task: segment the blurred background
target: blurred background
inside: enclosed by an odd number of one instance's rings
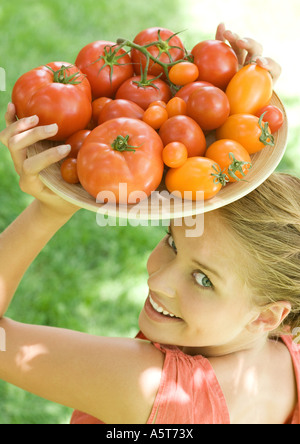
[[[95,40],[115,41],[119,37],[133,39],[137,33],[148,27],[157,26],[168,28],[175,32],[182,31],[181,37],[187,49],[192,49],[199,41],[214,38],[217,26],[221,21],[231,30],[243,37],[253,37],[264,45],[265,55],[276,59],[282,66],[284,72],[274,88],[287,109],[289,124],[289,140],[287,150],[279,170],[300,175],[300,84],[299,79],[300,61],[299,57],[300,35],[299,31],[300,15],[300,4],[298,0],[242,0],[152,0],[148,2],[143,0],[73,0],[69,3],[59,0],[0,0],[0,67],[5,69],[6,91],[0,91],[0,130],[4,127],[4,115],[14,83],[20,75],[35,67],[54,61],[73,62],[82,47]],[[138,330],[138,316],[147,294],[147,278],[146,265],[148,256],[166,232],[164,227],[97,227],[95,214],[81,210],[55,237],[47,246],[28,271],[18,290],[8,316],[20,322],[48,325],[78,330],[97,335],[134,337]],[[53,404],[0,381],[0,424],[69,424],[71,409]],[[31,198],[21,193],[18,187],[18,179],[5,148],[0,145],[0,226],[1,232],[27,206]]]

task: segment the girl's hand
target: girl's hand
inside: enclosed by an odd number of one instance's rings
[[[69,203],[58,196],[45,186],[39,178],[39,173],[44,169],[66,157],[70,151],[71,147],[63,145],[48,149],[41,153],[27,159],[27,148],[32,145],[53,136],[57,133],[58,129],[57,125],[37,126],[39,121],[37,116],[16,120],[16,116],[15,106],[9,103],[5,117],[7,128],[0,132],[0,141],[9,149],[16,171],[20,177],[20,187],[22,191],[36,198],[40,203],[42,209],[51,215],[57,215],[70,216],[76,212],[79,208]]]
[[[245,38],[241,39],[238,35],[226,29],[225,25],[222,23],[218,26],[216,36],[216,40],[220,40],[225,42],[227,40],[236,54],[240,65],[243,66],[252,62],[254,62],[258,65],[268,70],[272,74],[274,84],[277,81],[281,74],[281,68],[279,64],[272,59],[263,57],[263,48],[261,44],[250,38]]]

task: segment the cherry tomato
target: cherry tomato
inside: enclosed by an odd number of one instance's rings
[[[198,67],[194,63],[188,62],[180,62],[172,67],[169,72],[169,75],[170,81],[176,85],[183,86],[188,84],[197,80],[199,76],[199,71]]]
[[[278,107],[271,105],[267,105],[269,106],[264,107],[258,111],[255,115],[260,118],[262,114],[265,114],[263,118],[264,122],[268,122],[272,133],[273,134],[279,130],[283,124],[284,120],[284,117],[282,112]]]
[[[237,56],[231,47],[224,42],[216,40],[206,40],[198,44],[193,48],[192,53],[194,57],[194,62],[197,66],[199,70],[199,76],[198,80],[210,82],[215,86],[223,90],[225,90],[232,77],[238,72],[239,66]]]
[[[77,159],[75,158],[68,158],[63,161],[63,162],[61,166],[61,173],[62,177],[67,183],[71,184],[75,184],[79,183],[79,181],[77,169]]]
[[[166,108],[168,113],[169,118],[170,118],[177,115],[186,115],[187,113],[187,106],[186,102],[182,99],[178,97],[175,97],[169,101]]]
[[[92,102],[92,122],[96,127],[98,124],[98,122],[100,114],[106,104],[112,101],[112,99],[110,98],[104,97],[100,97]]]
[[[160,106],[150,106],[144,113],[142,120],[156,130],[160,129],[163,124],[168,120],[168,113],[166,109]]]
[[[172,142],[180,142],[184,144],[187,148],[189,157],[199,156],[203,156],[205,152],[206,148],[206,139],[202,130],[198,124],[194,120],[187,116],[175,116],[167,120],[160,129],[159,134],[163,142],[164,146]]]
[[[187,103],[190,96],[193,92],[201,87],[206,86],[213,86],[211,83],[202,81],[196,81],[198,82],[193,82],[186,85],[178,91],[175,95],[175,97],[177,97],[181,98]]]
[[[163,153],[163,160],[166,166],[170,167],[171,168],[177,168],[182,166],[186,161],[188,157],[188,153],[187,149],[185,145],[179,142],[173,142],[165,146]]]
[[[157,42],[155,45],[146,47],[150,54],[163,63],[168,63],[177,61],[185,58],[185,51],[184,46],[180,38],[171,31],[164,28],[153,27],[142,31],[134,38],[134,43],[143,46],[148,45],[153,42]],[[136,75],[141,75],[141,66],[143,70],[145,70],[146,64],[146,58],[138,49],[132,49],[131,54],[132,61]],[[162,67],[158,64],[151,60],[150,59],[148,74],[155,77],[163,73],[163,78],[166,78]]]
[[[171,98],[172,94],[169,86],[164,81],[160,79],[156,79],[152,76],[147,76],[147,84],[141,84],[141,76],[135,76],[125,81],[118,90],[116,94],[116,99],[121,99],[130,100],[136,103],[145,110],[149,107],[150,104],[156,101],[162,101],[167,103]]]
[[[251,158],[249,154],[245,148],[239,143],[235,141],[227,139],[223,139],[213,143],[207,150],[205,156],[210,159],[214,161],[219,165],[221,169],[227,176],[230,182],[235,182],[240,180],[244,178],[252,167]]]
[[[213,161],[207,158],[201,157],[193,157],[188,159],[181,167],[175,169],[171,169],[166,173],[165,182],[167,188],[170,193],[173,193],[179,197],[191,200],[207,200],[213,197],[221,190],[223,185],[218,178],[220,173],[220,167]]]
[[[82,73],[77,67],[64,62],[55,62],[44,66],[41,66],[28,72],[20,77],[14,86],[12,94],[12,101],[16,107],[16,113],[19,119],[38,114],[40,126],[56,123],[59,129],[57,134],[49,140],[63,141],[77,131],[84,129],[88,126],[92,116],[91,95],[91,89],[88,81]]]
[[[95,99],[101,97],[113,98],[117,90],[125,80],[133,76],[134,73],[130,57],[123,48],[118,50],[118,48],[115,43],[107,41],[96,41],[83,47],[77,56],[75,64],[87,77],[92,89],[93,98]]]
[[[78,156],[79,151],[82,146],[82,145],[87,137],[91,132],[90,130],[80,130],[68,138],[65,143],[69,145],[71,145],[71,150],[68,156],[69,157],[73,158],[77,158]]]
[[[143,121],[129,118],[119,118],[108,121],[94,129],[87,138],[78,155],[78,173],[81,184],[86,191],[96,198],[101,191],[114,194],[116,203],[126,204],[136,202],[128,201],[131,193],[136,192],[143,192],[147,197],[159,186],[163,176],[164,166],[162,158],[163,144],[157,132]],[[119,190],[120,183],[127,184],[127,190]]]
[[[263,120],[260,124],[260,119],[254,115],[246,114],[236,114],[229,117],[225,123],[216,131],[216,136],[218,140],[223,139],[228,139],[237,141],[251,154],[255,153],[263,149],[267,145],[274,146],[274,139],[272,135],[268,130],[264,136],[264,129],[267,129]]]
[[[255,115],[259,109],[269,104],[273,91],[273,82],[270,73],[265,69],[255,64],[251,64],[243,67],[231,80],[226,90],[226,94],[229,100],[231,110],[231,114],[236,114],[243,113]]]
[[[144,110],[134,102],[127,100],[117,99],[106,104],[100,114],[98,121],[99,125],[103,123],[108,120],[121,117],[128,117],[137,119],[142,120],[144,112]]]
[[[214,130],[224,124],[230,114],[230,108],[228,99],[225,93],[219,88],[212,86],[205,86],[194,91],[189,98],[187,106],[187,115],[194,119],[204,131]]]

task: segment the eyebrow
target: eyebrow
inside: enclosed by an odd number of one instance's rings
[[[197,260],[196,259],[192,259],[193,264],[194,263],[201,268],[201,270],[207,271],[210,274],[214,274],[217,278],[221,280],[222,279],[219,273],[215,270],[214,270],[207,266],[201,263]],[[175,239],[173,234],[173,230],[171,225],[170,224],[169,229],[173,238]]]

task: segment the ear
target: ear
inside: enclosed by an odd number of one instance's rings
[[[258,316],[248,325],[248,329],[252,332],[260,333],[269,332],[275,330],[278,328],[291,311],[291,304],[286,301],[280,301],[271,303],[263,307]]]

